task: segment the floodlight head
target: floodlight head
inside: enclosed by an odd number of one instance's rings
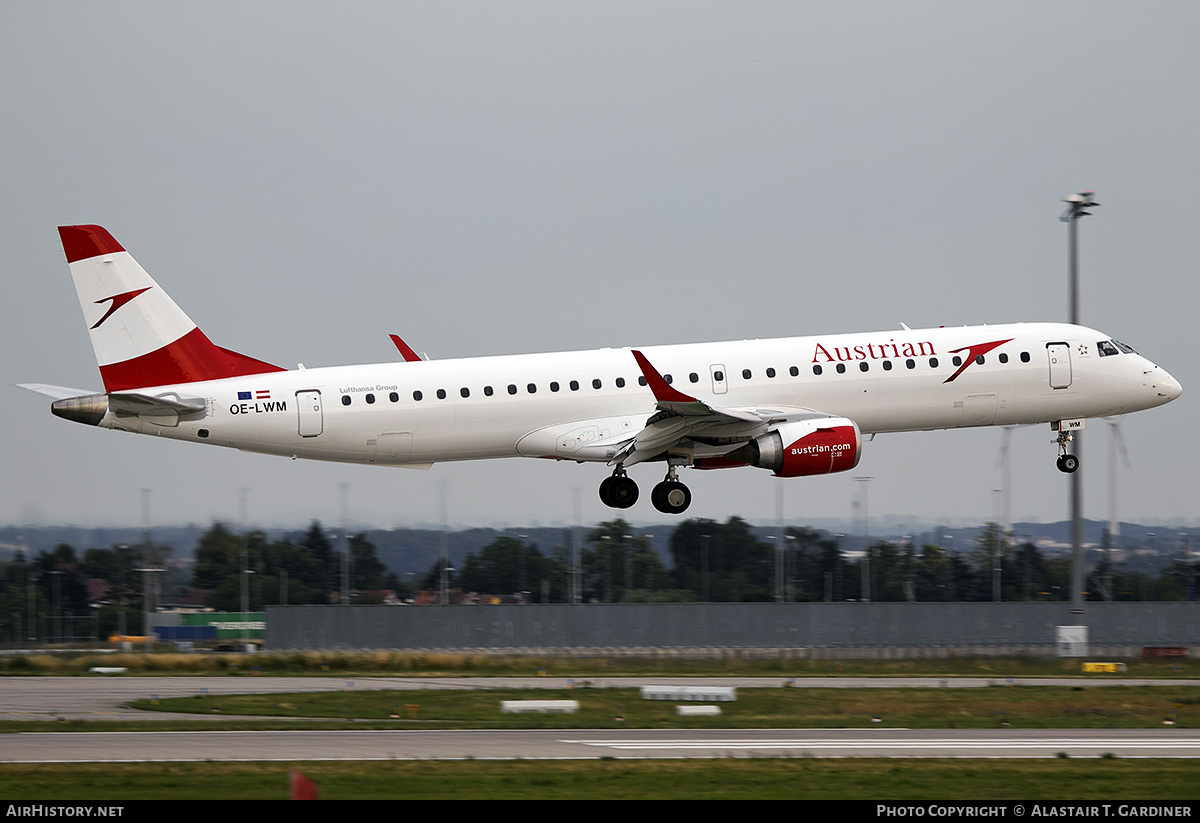
[[[1093,200],[1095,192],[1091,189],[1080,193],[1065,196],[1062,201],[1069,204],[1066,210],[1060,217],[1061,222],[1070,222],[1081,217],[1090,216],[1091,212],[1083,210],[1101,205]]]

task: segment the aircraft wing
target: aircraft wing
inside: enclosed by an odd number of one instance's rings
[[[704,451],[710,456],[722,454],[770,430],[773,426],[797,420],[829,417],[825,413],[801,407],[745,408],[725,408],[715,407],[674,389],[639,350],[632,353],[656,399],[657,412],[647,422],[645,427],[625,443],[609,461],[609,465],[620,463],[627,466],[658,457],[685,443],[689,451]]]

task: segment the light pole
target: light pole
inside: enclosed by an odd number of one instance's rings
[[[1080,323],[1078,260],[1078,240],[1077,225],[1080,218],[1092,215],[1088,209],[1100,206],[1094,199],[1094,191],[1089,190],[1067,196],[1062,199],[1069,205],[1059,219],[1069,225],[1069,321],[1073,326]],[[1084,574],[1082,504],[1082,474],[1077,471],[1072,474],[1071,483],[1072,549],[1072,596],[1071,611],[1075,614],[1083,614],[1083,594]],[[1074,453],[1082,466],[1081,451],[1078,432],[1075,436]]]

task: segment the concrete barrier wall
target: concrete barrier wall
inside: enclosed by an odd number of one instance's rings
[[[465,606],[286,606],[266,608],[266,647],[271,650],[397,649],[402,650],[490,650],[539,649],[539,653],[577,650],[648,649],[666,651],[684,649],[803,649],[803,656],[823,656],[849,650],[875,650],[869,656],[924,656],[949,648],[972,654],[1055,653],[1058,625],[1087,625],[1092,653],[1099,649],[1130,650],[1135,654],[1144,646],[1200,647],[1200,606],[1194,603],[1089,603],[1083,616],[1071,614],[1066,603],[808,603],[804,604],[618,604]]]

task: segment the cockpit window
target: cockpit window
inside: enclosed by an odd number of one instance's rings
[[[1105,340],[1097,342],[1097,347],[1100,357],[1106,356],[1115,355],[1121,353],[1112,342]]]
[[[1136,353],[1134,349],[1128,345],[1118,340],[1114,340],[1110,341],[1121,351],[1125,353]]]

